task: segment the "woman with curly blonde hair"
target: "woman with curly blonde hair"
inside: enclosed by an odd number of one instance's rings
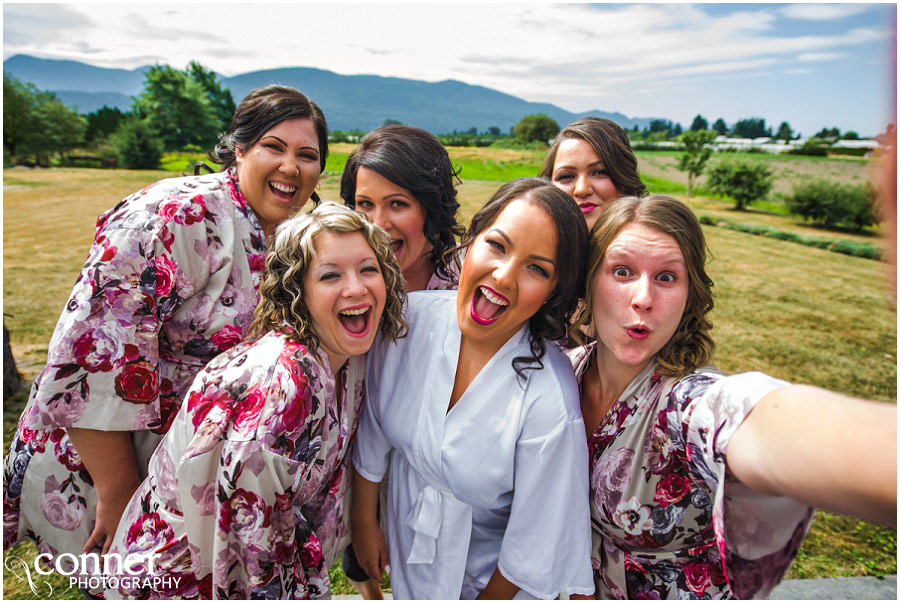
[[[377,333],[390,342],[405,334],[406,325],[400,314],[405,299],[400,272],[385,233],[356,212],[333,203],[322,203],[314,211],[291,218],[276,228],[260,290],[261,299],[247,341],[215,358],[198,374],[171,428],[151,459],[148,476],[132,498],[118,527],[110,553],[125,556],[138,553],[154,560],[138,570],[141,581],[122,582],[119,589],[107,588],[106,597],[295,598],[318,598],[329,594],[328,568],[347,542],[344,499],[350,479],[344,461],[355,431],[365,393],[365,355]]]
[[[757,372],[727,376],[709,366],[713,349],[708,312],[713,308],[712,281],[705,272],[706,245],[700,225],[689,208],[674,198],[655,196],[615,200],[598,219],[590,240],[586,300],[575,326],[587,325],[597,341],[569,352],[581,388],[581,407],[588,435],[593,566],[596,598],[641,599],[766,598],[787,572],[809,526],[815,505],[889,524],[896,521],[896,456],[883,452],[896,449],[896,406],[854,399],[810,386],[793,385]]]

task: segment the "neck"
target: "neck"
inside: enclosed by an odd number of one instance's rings
[[[434,272],[435,267],[430,258],[430,251],[416,260],[413,264],[403,271],[403,276],[407,285],[408,291],[417,291],[425,289]]]
[[[598,342],[589,370],[596,371],[599,388],[599,402],[602,407],[608,410],[622,395],[628,386],[646,367],[653,359],[638,365],[625,365],[616,360],[611,353]]]
[[[341,356],[330,354],[325,350],[325,356],[327,357],[329,366],[334,377],[337,382],[338,378],[338,374],[341,368],[342,368],[349,358],[349,356]]]

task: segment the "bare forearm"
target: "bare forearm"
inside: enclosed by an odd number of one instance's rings
[[[862,400],[809,386],[791,386],[767,394],[735,432],[728,446],[726,457],[729,469],[736,478],[754,490],[767,494],[787,496],[808,504],[888,524],[896,524],[897,474],[897,409],[895,405]]]
[[[498,567],[494,572],[484,590],[478,595],[477,599],[482,600],[509,600],[513,598],[520,589],[516,585],[505,578],[500,571]]]
[[[128,496],[141,484],[130,432],[118,431],[105,431],[77,428],[68,428],[67,431],[72,444],[91,476],[99,497],[114,494],[124,494],[127,490]]]
[[[379,489],[379,484],[376,482],[372,482],[362,477],[354,467],[353,482],[353,504],[351,512],[351,522],[356,525],[365,524],[377,524],[377,509]]]

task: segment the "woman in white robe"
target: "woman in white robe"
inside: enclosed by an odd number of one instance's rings
[[[563,354],[550,341],[561,337],[577,302],[576,283],[583,282],[584,245],[588,231],[573,199],[540,179],[524,179],[503,186],[474,218],[466,240],[458,292],[411,293],[406,318],[410,325],[410,337],[396,344],[375,342],[368,362],[368,405],[361,420],[354,460],[357,473],[352,516],[354,548],[364,570],[375,576],[390,561],[392,590],[397,599],[518,598],[556,598],[561,592],[586,595],[593,591],[589,558],[589,510],[576,493],[587,495],[587,452],[574,375]],[[377,486],[390,464],[387,512],[387,545],[374,517]]]

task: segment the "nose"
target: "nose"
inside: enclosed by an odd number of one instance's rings
[[[349,274],[343,293],[344,297],[351,298],[360,297],[364,295],[366,291],[365,285],[360,275],[354,272]]]
[[[296,159],[291,157],[285,157],[282,161],[279,170],[282,173],[288,176],[298,176],[300,173],[300,168],[298,164]]]
[[[386,231],[390,231],[392,225],[389,218],[388,211],[379,205],[376,205],[372,215],[372,220],[374,224],[382,228]]]
[[[632,296],[631,302],[633,309],[646,311],[651,309],[653,302],[650,279],[645,276],[638,279],[633,283],[631,296]]]
[[[515,283],[515,267],[511,261],[499,261],[492,272],[493,279],[504,289],[509,290],[513,288]]]
[[[573,196],[579,198],[584,198],[590,196],[593,191],[589,183],[586,175],[581,175],[576,179],[573,191]]]

